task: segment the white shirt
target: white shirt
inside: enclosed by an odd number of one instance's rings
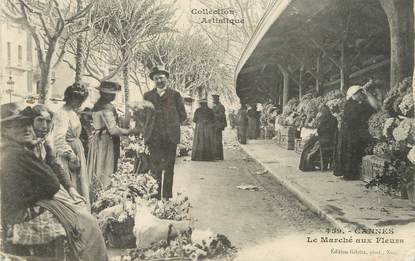
[[[160,97],[164,95],[166,91],[167,87],[161,89],[160,88],[156,88],[157,92],[158,93]]]

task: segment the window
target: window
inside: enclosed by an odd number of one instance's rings
[[[8,64],[9,66],[11,63],[11,43],[9,42],[7,42],[7,50]]]
[[[22,63],[22,46],[20,45],[18,45],[18,64],[21,65]]]

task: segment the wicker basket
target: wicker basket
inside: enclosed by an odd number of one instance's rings
[[[106,237],[108,243],[110,247],[115,248],[123,249],[128,248],[132,248],[136,247],[136,239],[133,233],[134,223],[134,217],[127,217],[127,219],[122,222],[112,221],[107,230]]]
[[[376,156],[377,155],[367,155],[363,157],[362,162],[361,180],[365,182],[369,182],[375,178],[377,176],[381,176],[385,174],[386,167],[390,164],[390,160]]]

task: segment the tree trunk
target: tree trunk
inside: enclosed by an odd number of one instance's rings
[[[348,65],[345,60],[346,59],[345,48],[345,42],[343,41],[341,45],[341,60],[340,79],[341,79],[340,88],[341,93],[345,95],[348,87],[349,87],[349,74]]]
[[[413,79],[412,79],[413,81],[412,87],[413,89],[413,95],[414,105],[415,103],[415,67],[413,70],[413,77],[412,75]],[[415,32],[415,20],[414,18],[413,25],[412,23],[414,34]],[[413,64],[415,64],[415,51],[414,49],[413,56]],[[415,17],[415,5],[413,5],[413,17]],[[412,41],[414,41],[413,43],[415,47],[415,37],[413,37]],[[415,105],[414,107],[414,114],[415,112]]]
[[[75,84],[80,84],[82,80],[83,64],[83,43],[82,34],[81,34],[77,37],[76,42],[76,47],[75,66]],[[80,12],[82,11],[82,0],[77,0],[77,11]]]
[[[413,59],[409,54],[413,53],[413,32],[414,28],[412,23],[414,15],[412,11],[413,9],[413,0],[379,0],[386,14],[388,20],[390,33],[390,43],[391,47],[390,56],[390,87],[394,86],[412,73]]]
[[[128,109],[129,99],[129,63],[125,63],[123,66],[123,74],[124,92],[124,100],[125,118],[124,127],[128,128],[130,120],[131,116],[130,113]]]
[[[40,67],[41,73],[40,84],[39,103],[41,104],[45,104],[48,94],[50,81],[49,72],[49,65],[39,65]]]
[[[300,69],[299,82],[299,86],[298,84],[299,90],[299,98],[300,102],[302,101],[303,93],[303,84],[302,86],[303,79],[304,65],[302,65]]]
[[[321,55],[320,53],[317,57],[316,62],[316,71],[317,77],[315,83],[315,89],[317,93],[317,95],[320,95],[321,90],[320,87],[321,83],[320,82],[321,75],[320,74],[320,65],[321,59]]]
[[[285,107],[285,106],[288,102],[289,98],[289,89],[290,79],[289,74],[286,70],[286,69],[279,65],[278,66],[283,76],[283,99],[282,106]]]

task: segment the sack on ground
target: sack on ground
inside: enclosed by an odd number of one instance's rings
[[[157,243],[162,240],[169,240],[175,238],[179,233],[189,230],[189,224],[185,221],[163,220],[158,218],[153,215],[150,207],[143,205],[137,204],[136,206],[135,223],[133,231],[136,238],[136,243],[137,247],[144,248],[150,247],[152,243]]]

